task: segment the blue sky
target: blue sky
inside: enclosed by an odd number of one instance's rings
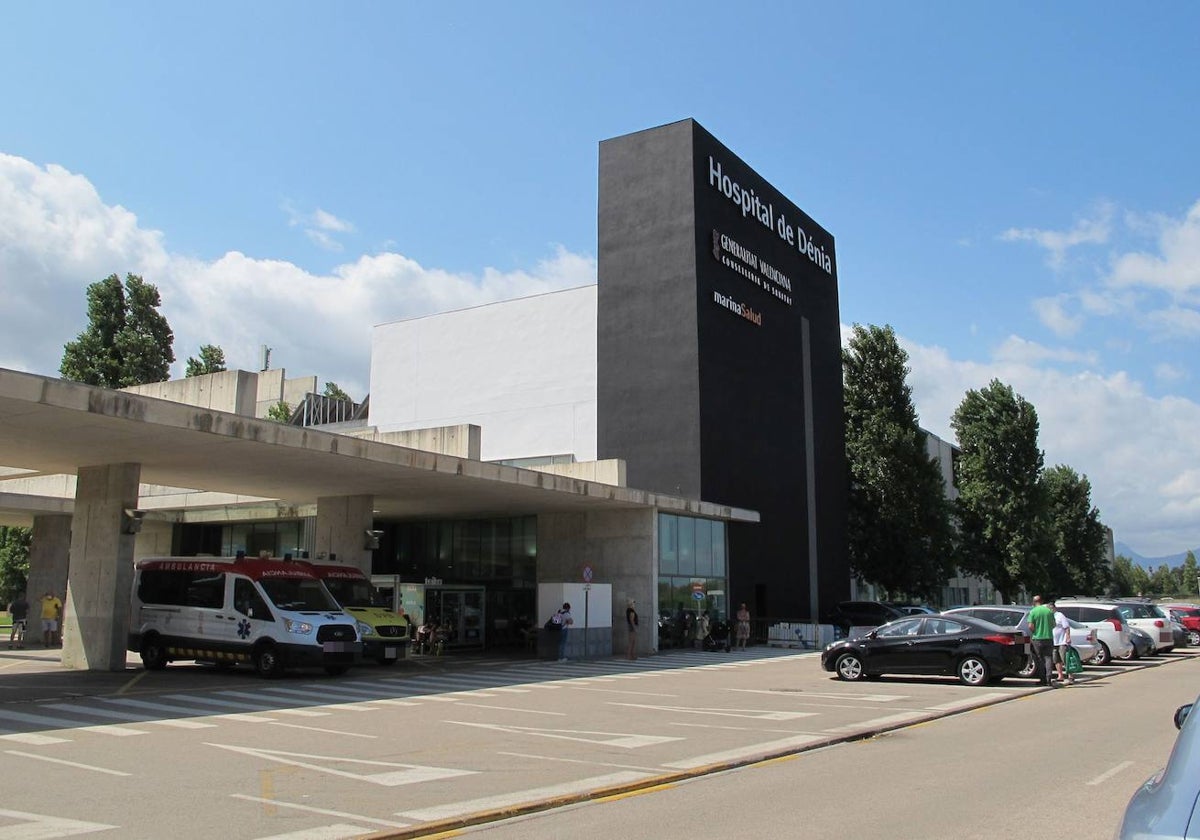
[[[54,375],[65,343],[84,327],[85,286],[111,273],[138,272],[157,285],[176,337],[177,373],[203,342],[223,346],[230,365],[254,369],[260,343],[293,375],[317,374],[361,398],[368,387],[370,326],[415,315],[595,281],[598,142],[686,117],[694,117],[836,237],[843,324],[892,324],[911,355],[913,391],[923,426],[952,440],[948,419],[966,391],[1000,377],[1038,407],[1047,464],[1066,463],[1088,476],[1102,517],[1120,540],[1147,556],[1200,547],[1200,373],[1195,356],[1200,325],[1200,166],[1197,155],[1200,5],[884,3],[286,3],[57,3],[5,5],[0,54],[0,366]]]

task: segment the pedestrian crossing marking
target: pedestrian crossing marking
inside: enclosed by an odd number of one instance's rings
[[[572,741],[631,749],[660,744],[684,739],[678,737],[643,735],[582,730],[558,729],[546,729],[522,726],[491,724],[449,720],[444,722],[472,727],[528,736]]]

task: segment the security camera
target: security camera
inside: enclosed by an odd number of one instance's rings
[[[147,512],[143,510],[131,509],[124,509],[123,514],[123,532],[127,534],[136,534],[140,532],[143,520]]]

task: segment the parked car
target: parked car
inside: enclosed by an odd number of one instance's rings
[[[1173,650],[1175,643],[1175,638],[1168,619],[1164,619],[1154,604],[1142,600],[1126,599],[1115,602],[1117,607],[1126,622],[1145,631],[1154,641],[1157,650],[1164,653]]]
[[[1101,645],[1093,665],[1106,665],[1115,657],[1123,657],[1128,656],[1132,643],[1129,637],[1128,626],[1114,603],[1093,602],[1074,599],[1060,598],[1056,603],[1056,608],[1069,618],[1097,631],[1097,641]]]
[[[822,652],[822,668],[837,674],[839,679],[850,681],[887,674],[955,675],[965,684],[976,686],[1017,674],[1027,657],[1024,633],[966,616],[933,615],[905,617],[883,625],[859,637],[835,641]]]
[[[843,634],[847,634],[852,627],[863,627],[874,628],[905,615],[897,609],[884,603],[872,601],[843,601],[836,605],[829,615],[827,623],[832,624],[839,628]]]
[[[1025,634],[1025,643],[1029,643],[1027,628],[1028,622],[1028,614],[1033,605],[981,605],[977,606],[956,608],[943,611],[945,615],[966,615],[987,621],[1002,627],[1007,627],[1020,630]],[[1067,617],[1071,625],[1071,645],[1080,656],[1081,662],[1088,663],[1095,660],[1100,651],[1095,630]],[[1040,677],[1041,664],[1035,660],[1030,649],[1023,666],[1017,677]]]
[[[1129,654],[1117,658],[1127,661],[1136,660],[1156,655],[1157,651],[1154,641],[1146,632],[1136,627],[1129,627],[1130,640],[1133,644],[1133,649]]]
[[[1159,604],[1158,609],[1168,615],[1183,626],[1186,632],[1189,646],[1200,646],[1200,607],[1192,604]]]
[[[1136,791],[1126,807],[1116,840],[1183,840],[1196,836],[1194,829],[1200,819],[1200,715],[1190,713],[1195,707],[1194,703],[1177,708],[1174,715],[1174,723],[1180,730],[1166,766],[1155,774]],[[1194,828],[1189,832],[1189,824]]]
[[[891,602],[882,602],[906,615],[914,615],[935,614],[939,611],[929,606],[923,605],[906,604]]]

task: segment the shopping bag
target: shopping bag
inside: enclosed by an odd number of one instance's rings
[[[1067,673],[1072,674],[1076,674],[1082,672],[1083,668],[1083,664],[1077,651],[1072,647],[1068,646],[1066,650],[1065,665]]]

